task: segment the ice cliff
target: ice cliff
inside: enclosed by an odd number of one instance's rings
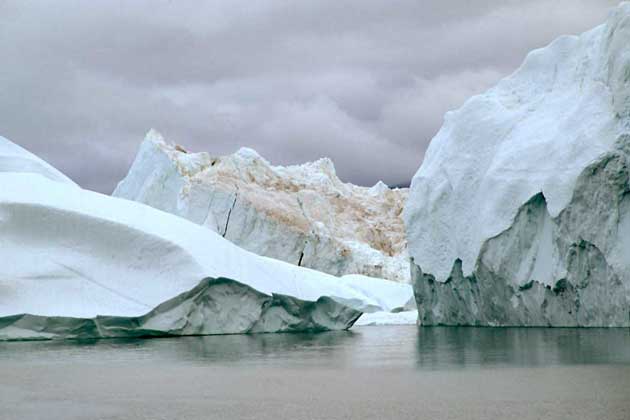
[[[38,339],[303,331],[314,331],[349,328],[364,311],[391,310],[404,304],[410,292],[399,289],[400,284],[379,280],[369,291],[375,298],[353,284],[362,280],[351,277],[343,279],[247,252],[212,231],[184,219],[135,202],[111,197],[81,189],[49,165],[3,138],[0,139],[0,262],[0,339]]]
[[[414,178],[404,213],[419,319],[422,324],[593,326],[630,326],[630,21],[630,4],[624,3],[612,12],[606,23],[579,36],[563,36],[546,47],[531,52],[519,69],[486,93],[469,99],[459,110],[447,113],[442,127],[432,141],[421,166]]]
[[[355,186],[340,181],[330,160],[326,159],[295,166],[273,166],[253,150],[244,148],[229,156],[214,157],[206,153],[188,153],[181,147],[169,144],[153,129],[147,135],[127,176],[118,186],[112,195],[148,204],[156,208],[181,216],[215,231],[236,244],[255,253],[335,275],[359,274],[409,283],[409,265],[401,213],[407,194],[407,189],[391,189],[381,182],[371,188]]]

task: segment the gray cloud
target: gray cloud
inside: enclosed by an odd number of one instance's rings
[[[421,162],[426,146],[441,124],[443,114],[513,71],[531,49],[543,46],[559,35],[584,31],[603,21],[615,1],[576,0],[498,1],[331,1],[304,2],[226,1],[218,2],[94,1],[34,2],[0,1],[0,133],[41,156],[86,187],[108,193],[124,175],[145,132],[152,127],[192,150],[226,155],[241,146],[251,146],[274,163],[296,163],[324,156],[332,157],[343,180],[369,185],[381,179],[390,184],[407,183]]]

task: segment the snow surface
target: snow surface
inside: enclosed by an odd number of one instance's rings
[[[407,307],[411,304],[415,309],[415,302],[413,302],[413,287],[409,284],[398,283],[388,280],[380,279],[359,275],[347,275],[339,278],[340,283],[352,289],[370,299],[377,304],[377,310],[382,311],[389,312],[401,309]],[[365,307],[362,312],[373,312]]]
[[[472,273],[484,242],[510,227],[520,207],[538,193],[543,193],[551,217],[557,217],[568,204],[574,192],[576,180],[586,167],[613,149],[620,135],[630,130],[630,4],[624,3],[612,12],[606,23],[579,36],[562,36],[546,47],[531,52],[517,71],[483,94],[470,98],[459,110],[445,114],[444,124],[429,146],[423,163],[413,179],[409,199],[404,211],[410,255],[421,269],[443,282],[448,278],[456,259],[461,259],[464,277]]]
[[[409,311],[404,311],[395,313],[389,312],[385,312],[365,313],[353,324],[356,326],[374,326],[397,325],[414,325],[417,323],[418,315],[418,310],[411,310]]]
[[[76,184],[59,171],[41,159],[5,138],[0,135],[0,173],[5,172],[37,173],[46,177],[52,180],[76,186]]]
[[[179,146],[168,144],[156,130],[151,130],[147,135],[127,176],[114,191],[113,196],[134,200],[183,217],[217,232],[236,244],[255,253],[312,268],[334,275],[359,274],[405,282],[409,282],[409,266],[401,212],[407,195],[407,189],[391,189],[381,182],[370,188],[340,182],[333,164],[328,158],[293,166],[273,166],[252,149],[244,148],[229,156],[214,157],[206,153],[189,153]]]

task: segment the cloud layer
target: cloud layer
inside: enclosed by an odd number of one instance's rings
[[[302,2],[230,1],[214,2],[98,1],[30,2],[0,1],[0,134],[40,155],[85,187],[109,193],[125,174],[146,131],[152,127],[191,150],[227,155],[242,146],[253,147],[275,164],[297,163],[327,155],[333,159],[341,179],[368,186],[380,179],[389,184],[406,184],[419,166],[428,143],[441,124],[444,112],[459,107],[468,96],[481,92],[518,67],[528,50],[543,46],[559,35],[582,32],[602,22],[615,1],[572,0],[492,1],[332,1]]]

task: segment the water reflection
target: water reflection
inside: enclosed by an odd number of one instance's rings
[[[424,369],[453,369],[495,366],[534,366],[571,364],[630,363],[630,330],[624,329],[452,328],[418,328],[414,326],[394,327],[366,327],[347,332],[333,332],[317,334],[270,334],[194,337],[142,340],[138,339],[5,343],[0,343],[0,360],[33,363],[66,363],[70,360],[92,363],[181,363],[231,365],[273,365],[324,368],[391,366]]]
[[[337,332],[293,334],[226,335],[168,338],[146,339],[67,340],[34,342],[8,342],[0,343],[0,360],[29,360],[33,362],[42,361],[46,363],[67,362],[68,358],[84,361],[94,361],[95,363],[132,361],[140,363],[144,361],[167,360],[173,362],[228,363],[274,363],[274,361],[304,363],[320,360],[327,360],[344,363],[344,353],[350,354],[361,335],[348,331]]]
[[[481,366],[498,366],[503,365],[520,366],[569,365],[577,364],[630,363],[630,329],[562,329],[540,328],[440,328],[420,328],[417,333],[416,354],[417,366],[421,368],[457,368]]]

